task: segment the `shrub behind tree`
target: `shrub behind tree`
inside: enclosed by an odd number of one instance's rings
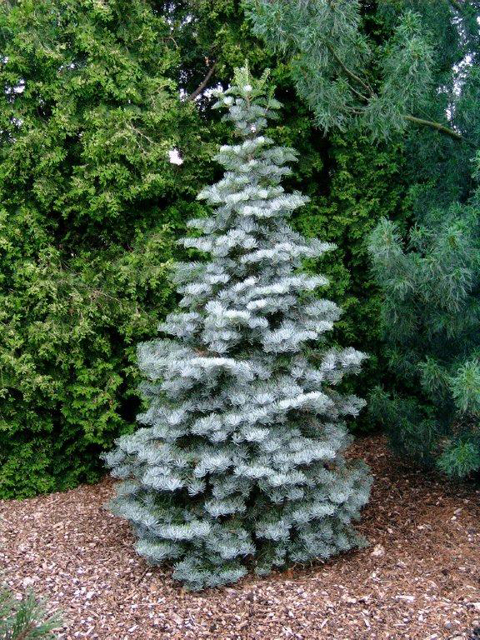
[[[183,227],[183,217],[194,197],[195,185],[207,163],[207,154],[194,143],[202,124],[192,103],[180,103],[176,78],[179,61],[166,19],[144,0],[114,0],[108,3],[41,0],[2,4],[0,11],[1,74],[6,95],[0,106],[0,383],[0,495],[20,497],[66,487],[97,478],[101,469],[97,454],[130,426],[139,402],[126,390],[135,386],[134,343],[151,332],[159,315],[165,314],[175,302],[167,277],[177,229]],[[181,168],[169,162],[168,151],[180,145],[188,159]]]

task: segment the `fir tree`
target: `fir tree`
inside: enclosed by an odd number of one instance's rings
[[[345,462],[342,453],[349,440],[343,419],[357,414],[364,402],[334,390],[345,374],[357,372],[365,355],[353,349],[336,350],[323,344],[324,334],[331,330],[341,311],[332,302],[315,297],[316,289],[326,284],[326,278],[301,273],[302,258],[316,257],[333,247],[317,240],[307,240],[287,226],[288,215],[307,201],[300,193],[286,193],[280,183],[297,155],[292,149],[275,146],[263,131],[280,105],[266,89],[266,77],[254,82],[247,68],[236,71],[234,87],[218,94],[217,109],[224,106],[240,140],[238,145],[221,147],[216,159],[226,169],[222,180],[198,194],[216,209],[214,216],[190,221],[197,234],[182,241],[184,245],[211,257],[177,265],[175,281],[182,296],[181,311],[170,315],[159,328],[164,337],[139,346],[139,364],[147,379],[143,389],[150,405],[138,421],[148,426],[118,440],[116,449],[105,458],[115,477],[123,479],[112,507],[115,513],[131,521],[138,539],[136,551],[153,563],[174,560],[174,576],[194,590],[234,582],[245,574],[250,563],[260,575],[292,563],[322,559],[355,546],[361,541],[351,524],[369,497],[370,478],[364,464]]]

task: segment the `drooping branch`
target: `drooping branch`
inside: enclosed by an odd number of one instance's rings
[[[463,141],[464,139],[462,135],[455,131],[437,122],[424,119],[409,115],[404,115],[403,117],[410,122],[423,126],[427,126],[435,129],[459,141]]]
[[[354,80],[358,83],[371,95],[373,95],[373,92],[370,86],[357,75],[346,66],[338,55],[335,51],[332,45],[327,42],[326,47],[347,76]],[[367,98],[361,94],[360,94],[362,98],[366,100]]]
[[[215,71],[216,66],[216,62],[214,62],[208,71],[204,79],[199,85],[192,93],[187,96],[187,101],[193,101],[203,92]]]
[[[459,141],[463,141],[464,139],[462,135],[440,123],[424,119],[409,115],[403,115],[404,119],[417,125],[426,126],[433,128],[444,134],[449,136]],[[331,45],[327,44],[328,49],[343,71],[349,78],[359,83],[365,90],[369,92],[369,97],[371,98],[375,97],[375,94],[369,85],[365,83],[362,79],[349,69],[338,56]],[[370,98],[357,91],[354,87],[349,87],[357,96],[366,101]]]

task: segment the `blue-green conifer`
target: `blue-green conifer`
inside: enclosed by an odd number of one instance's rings
[[[343,451],[350,440],[343,420],[358,413],[364,402],[334,390],[345,374],[357,372],[365,355],[353,349],[332,349],[323,339],[341,313],[334,303],[317,297],[316,291],[327,283],[323,275],[309,276],[301,270],[303,258],[317,257],[333,247],[318,240],[307,240],[287,225],[290,214],[307,201],[300,193],[286,193],[281,183],[296,155],[292,149],[276,146],[264,131],[280,105],[266,88],[266,76],[255,82],[246,67],[237,71],[234,86],[218,95],[217,108],[225,108],[239,138],[238,144],[221,147],[216,159],[226,170],[221,180],[198,195],[216,210],[211,217],[191,220],[190,226],[197,231],[182,244],[209,257],[177,265],[175,278],[182,310],[170,315],[160,327],[161,338],[139,346],[139,364],[147,380],[143,388],[149,407],[138,419],[145,426],[132,435],[123,436],[106,459],[115,477],[123,479],[113,504],[114,512],[132,522],[137,538],[136,551],[153,563],[174,562],[174,576],[193,590],[238,581],[252,565],[258,574],[266,574],[276,567],[322,559],[355,546],[360,540],[352,525],[369,496],[370,479],[365,465],[344,460]]]

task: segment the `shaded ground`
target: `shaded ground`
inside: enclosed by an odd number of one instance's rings
[[[249,577],[231,588],[194,594],[185,592],[171,580],[168,570],[148,567],[134,552],[128,525],[110,514],[104,507],[112,490],[111,482],[23,501],[0,501],[0,569],[13,589],[23,590],[30,585],[49,601],[50,607],[63,610],[66,626],[59,639],[87,638],[91,640],[156,639],[274,640],[288,638],[303,640],[327,639],[342,640],[409,639],[467,639],[480,621],[480,492],[472,486],[448,484],[438,478],[403,468],[389,455],[381,438],[366,438],[355,445],[353,453],[364,458],[371,464],[375,477],[372,499],[358,528],[370,539],[371,547],[314,567],[293,570],[264,579]]]

